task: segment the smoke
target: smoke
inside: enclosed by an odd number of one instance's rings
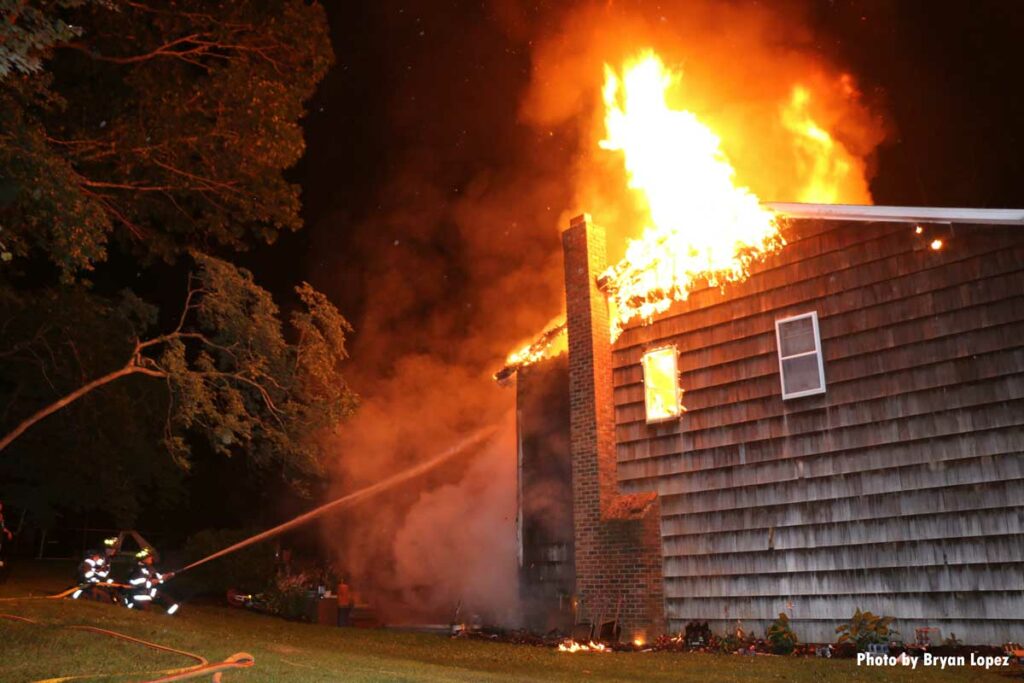
[[[620,254],[641,213],[626,188],[620,159],[596,146],[601,134],[600,88],[605,63],[615,64],[649,46],[683,74],[677,97],[717,130],[741,180],[766,200],[797,200],[809,170],[780,115],[798,82],[811,91],[810,113],[842,146],[851,169],[839,193],[843,201],[867,201],[871,152],[881,139],[881,128],[849,77],[823,60],[796,4],[782,16],[757,5],[710,2],[593,2],[566,9],[542,8],[533,3],[502,0],[487,7],[439,8],[430,2],[399,11],[388,2],[360,23],[406,47],[383,63],[378,88],[389,93],[381,117],[388,143],[383,182],[362,211],[336,210],[312,234],[321,265],[312,277],[349,312],[355,326],[350,379],[364,400],[359,411],[341,430],[333,466],[333,495],[353,490],[436,455],[482,425],[502,425],[501,435],[485,447],[385,499],[357,508],[323,529],[353,585],[388,621],[447,620],[461,601],[463,613],[509,622],[518,600],[516,572],[514,391],[495,385],[490,377],[513,347],[541,330],[563,307],[560,234],[571,216],[586,209],[610,230],[612,258]],[[354,96],[344,73],[333,76],[343,97]],[[342,45],[339,60],[346,70],[349,59]]]
[[[435,455],[484,425],[500,425],[499,435],[486,446],[387,496],[340,516],[322,530],[353,585],[388,622],[448,622],[460,604],[462,619],[475,614],[485,621],[513,624],[518,603],[516,512],[515,392],[491,380],[513,340],[525,337],[560,311],[559,213],[570,206],[571,188],[563,176],[570,140],[544,134],[517,119],[518,100],[529,79],[529,54],[488,11],[438,8],[430,4],[424,10],[388,8],[362,21],[397,41],[407,31],[414,45],[381,65],[386,92],[387,178],[361,216],[337,211],[314,234],[317,254],[339,254],[313,276],[352,317],[355,328],[349,379],[363,398],[359,412],[343,425],[333,469],[333,496],[361,487]]]

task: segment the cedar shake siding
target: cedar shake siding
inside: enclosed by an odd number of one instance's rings
[[[788,612],[802,641],[833,642],[835,625],[848,620],[856,608],[894,616],[904,639],[913,640],[915,627],[934,626],[969,643],[999,643],[1024,637],[1024,228],[958,225],[940,230],[946,246],[937,252],[907,224],[802,219],[789,221],[784,230],[788,246],[754,267],[749,280],[719,289],[700,289],[646,326],[631,325],[610,349],[583,313],[574,313],[574,300],[601,303],[570,268],[570,230],[566,234],[576,538],[577,585],[589,591],[588,563],[607,566],[609,558],[590,557],[603,546],[592,533],[610,486],[601,456],[601,420],[614,409],[615,478],[621,492],[656,492],[660,518],[665,615],[673,632],[698,618],[722,633],[739,620],[760,634],[781,611]],[[775,320],[817,312],[827,391],[822,394],[782,400]],[[646,349],[676,344],[685,412],[679,420],[646,424],[641,358]],[[601,410],[601,355],[611,353],[612,404]],[[576,406],[589,391],[592,401],[578,417]],[[576,326],[596,342],[581,350],[583,336]]]

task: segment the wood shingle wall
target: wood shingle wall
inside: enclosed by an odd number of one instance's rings
[[[939,252],[907,225],[799,220],[786,227],[787,247],[760,265],[746,282],[697,292],[649,325],[628,328],[613,348],[618,476],[624,491],[658,491],[661,501],[666,610],[673,631],[693,619],[708,620],[721,632],[741,618],[745,628],[762,631],[781,611],[789,612],[803,641],[834,641],[834,627],[859,608],[896,616],[904,638],[911,641],[916,627],[932,625],[967,642],[1024,641],[1024,228],[957,225]],[[819,316],[827,386],[826,394],[782,401],[774,320],[814,310]],[[669,342],[677,344],[686,413],[679,422],[645,424],[640,359],[645,350]]]

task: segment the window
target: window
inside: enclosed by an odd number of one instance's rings
[[[824,393],[826,391],[818,320],[816,311],[776,321],[776,329],[783,400]]]
[[[655,423],[678,417],[684,409],[682,405],[682,390],[679,385],[678,370],[678,353],[676,347],[668,346],[651,350],[645,353],[642,359],[646,415],[646,423]]]

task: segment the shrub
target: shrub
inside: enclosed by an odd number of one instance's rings
[[[314,580],[314,576],[304,571],[292,574],[279,574],[266,593],[268,607],[271,612],[287,619],[304,620],[308,618],[307,613],[309,586]]]
[[[888,642],[892,636],[898,634],[896,630],[890,628],[890,624],[894,621],[894,617],[884,616],[877,616],[869,611],[862,612],[858,608],[849,622],[836,627],[836,633],[840,634],[837,643],[842,644],[850,644],[859,651],[865,650],[869,644]]]
[[[778,618],[766,631],[766,637],[770,645],[771,651],[776,654],[788,654],[792,653],[799,641],[797,637],[791,628],[788,615],[784,612],[780,612]]]
[[[717,641],[715,649],[723,654],[732,654],[736,652],[745,645],[743,641],[734,634],[728,634]]]

